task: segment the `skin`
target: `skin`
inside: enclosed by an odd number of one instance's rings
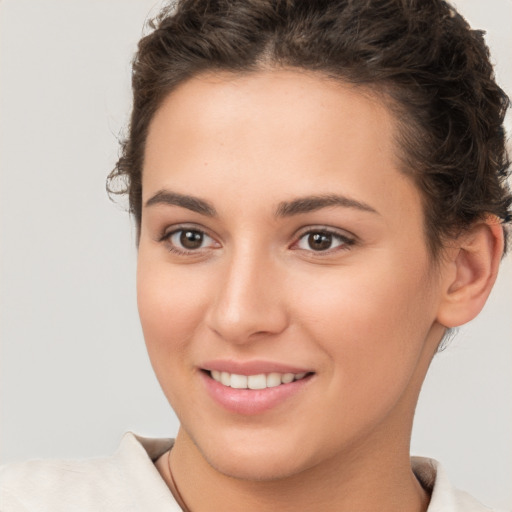
[[[419,511],[427,509],[429,498],[410,470],[409,445],[414,411],[421,385],[445,328],[461,323],[482,307],[494,279],[500,247],[499,231],[484,223],[464,240],[468,251],[455,244],[437,264],[432,263],[426,244],[420,192],[400,170],[393,115],[377,97],[315,74],[292,70],[273,70],[244,75],[221,73],[196,76],[173,91],[154,116],[147,139],[143,177],[143,207],[138,262],[138,305],[149,356],[163,390],[182,424],[172,454],[163,456],[156,465],[176,496],[169,474],[169,462],[182,497],[191,510],[254,510]],[[218,358],[242,361],[261,359],[307,368],[315,373],[299,393],[268,411],[250,417],[225,410],[206,393],[199,371],[203,362]],[[364,204],[372,210],[337,204],[291,215],[276,215],[279,205],[307,196],[322,196],[336,194]],[[216,216],[156,200],[148,202],[164,190],[201,199],[216,210]],[[178,236],[169,237],[183,226],[205,233],[201,247],[184,253]],[[334,232],[332,249],[313,251],[305,232]]]

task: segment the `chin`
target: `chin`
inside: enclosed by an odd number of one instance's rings
[[[283,479],[291,477],[307,469],[315,464],[307,455],[305,450],[296,450],[302,443],[289,442],[292,439],[284,439],[280,442],[276,439],[272,439],[264,434],[256,435],[249,428],[245,436],[242,432],[240,436],[227,435],[220,437],[213,435],[204,443],[193,441],[202,456],[213,469],[227,476],[237,479],[255,481],[270,481]]]
[[[226,476],[236,479],[250,481],[275,481],[289,478],[300,473],[303,469],[300,464],[296,464],[292,461],[274,455],[273,457],[259,456],[239,456],[234,454],[231,456],[225,453],[219,457],[204,455],[207,461],[213,469]]]

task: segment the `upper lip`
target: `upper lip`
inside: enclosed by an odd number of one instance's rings
[[[310,372],[313,370],[306,368],[277,362],[261,360],[241,361],[226,359],[218,359],[209,361],[200,365],[201,369],[210,371],[213,370],[241,375],[252,375],[274,373],[292,373],[297,374]]]

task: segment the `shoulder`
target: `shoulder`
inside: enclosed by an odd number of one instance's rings
[[[125,511],[149,509],[170,511],[175,509],[168,507],[172,501],[170,492],[153,464],[153,460],[172,446],[172,440],[152,440],[142,438],[126,433],[117,452],[109,457],[80,460],[36,460],[8,465],[0,468],[0,503],[2,503],[2,512],[86,511],[94,510]],[[163,509],[158,503],[166,504]]]
[[[442,466],[436,460],[422,457],[412,457],[412,468],[417,478],[425,489],[431,493],[431,501],[429,506],[427,512],[498,512],[497,510],[485,506],[467,493],[454,487],[450,482],[446,473]]]
[[[73,507],[78,503],[82,504],[84,508],[91,505],[91,500],[93,495],[97,501],[104,501],[107,490],[103,482],[111,480],[114,467],[107,459],[100,459],[93,461],[64,461],[54,460],[48,461],[36,460],[4,466],[0,470],[0,501],[5,512],[60,510]],[[92,489],[94,485],[95,489],[93,494]]]

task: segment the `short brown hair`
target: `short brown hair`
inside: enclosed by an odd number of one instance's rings
[[[109,193],[128,193],[130,210],[140,227],[142,207],[142,173],[146,138],[151,120],[164,99],[177,85],[202,72],[216,70],[251,72],[272,67],[293,67],[319,72],[348,83],[361,85],[382,93],[388,99],[399,125],[399,143],[404,172],[410,175],[423,195],[427,241],[432,253],[436,254],[445,238],[455,235],[488,215],[495,215],[504,225],[512,220],[511,206],[512,198],[507,183],[510,163],[505,146],[504,116],[509,105],[509,98],[496,83],[482,31],[471,29],[465,20],[444,0],[182,0],[165,8],[151,24],[152,31],[140,41],[133,63],[133,107],[129,132],[122,144],[122,153],[107,182]]]

